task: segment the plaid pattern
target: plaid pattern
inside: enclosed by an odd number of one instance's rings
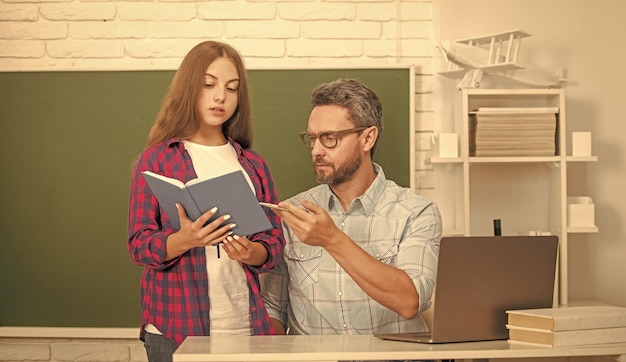
[[[140,339],[144,338],[144,328],[149,323],[155,325],[163,334],[179,344],[189,335],[210,335],[208,283],[205,248],[193,248],[177,258],[166,261],[166,238],[174,231],[140,171],[149,170],[186,182],[197,177],[190,157],[181,140],[173,139],[144,149],[133,171],[130,194],[127,248],[134,263],[145,268],[140,281],[142,318]],[[282,230],[278,216],[266,210],[268,217],[274,228],[251,236],[249,240],[262,243],[268,251],[268,260],[258,268],[243,264],[249,287],[249,299],[252,334],[257,335],[274,334],[260,294],[259,274],[268,271],[279,263],[284,245]],[[232,139],[228,141],[233,145],[240,163],[248,174],[256,190],[257,198],[261,201],[273,203],[277,202],[277,195],[268,165],[260,155],[249,149],[244,149]]]
[[[281,265],[261,277],[263,297],[271,317],[279,319],[286,325],[288,320],[291,334],[362,334],[427,331],[427,326],[420,315],[410,320],[405,319],[370,298],[322,247],[309,246],[301,242],[287,226],[283,225],[287,242]],[[386,179],[381,167],[374,164],[378,176],[365,194],[353,201],[349,210],[345,213],[340,204],[327,185],[319,185],[286,201],[299,205],[302,198],[313,201],[327,210],[337,226],[345,232],[358,245],[380,261],[405,271],[410,276],[420,297],[420,311],[425,310],[429,306],[435,279],[442,228],[441,216],[435,204]]]

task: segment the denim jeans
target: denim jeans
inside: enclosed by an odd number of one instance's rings
[[[177,348],[177,346],[173,341],[166,337],[162,335],[146,332],[145,335],[144,346],[146,350],[148,359],[149,362],[172,362],[173,358],[173,354]]]

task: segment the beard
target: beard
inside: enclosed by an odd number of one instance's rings
[[[326,184],[330,186],[342,184],[352,179],[357,170],[359,169],[362,163],[362,156],[357,152],[355,152],[338,167],[330,163],[324,162],[321,158],[317,158],[314,163],[317,164],[321,164],[325,166],[330,166],[332,170],[330,173],[323,173],[319,170],[315,170],[317,182],[321,184]]]

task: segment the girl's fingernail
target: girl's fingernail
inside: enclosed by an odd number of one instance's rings
[[[234,235],[233,237],[235,240],[239,240],[239,236],[238,235]]]
[[[223,216],[223,220],[227,220],[231,218],[231,215],[228,214]]]
[[[217,207],[213,207],[210,211],[213,213],[215,213],[216,212],[218,208]]]
[[[229,229],[230,227],[231,229],[236,227],[236,225],[237,224],[233,223],[229,225]]]

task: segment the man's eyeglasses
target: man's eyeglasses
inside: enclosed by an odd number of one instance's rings
[[[355,127],[357,128],[348,129],[337,131],[333,131],[325,132],[318,134],[312,134],[306,131],[299,133],[299,135],[302,141],[307,148],[312,149],[314,145],[315,140],[319,139],[321,144],[326,148],[335,148],[338,144],[340,136],[351,133],[360,132],[368,128],[369,127]]]

